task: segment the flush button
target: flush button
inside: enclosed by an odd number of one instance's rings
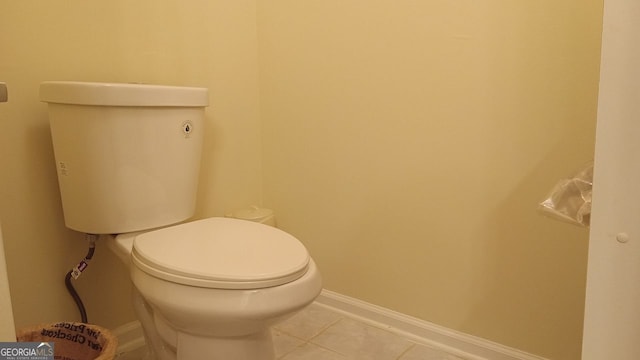
[[[182,130],[185,136],[185,137],[189,137],[189,136],[193,131],[193,124],[189,121],[185,121],[182,125]]]

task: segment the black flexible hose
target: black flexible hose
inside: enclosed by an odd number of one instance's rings
[[[74,288],[71,282],[72,271],[69,271],[65,277],[65,284],[67,289],[69,293],[72,297],[76,304],[79,310],[81,316],[81,320],[83,323],[87,323],[87,316],[85,308],[81,299],[77,292]]]
[[[70,295],[71,295],[77,306],[81,316],[81,321],[84,323],[88,323],[87,315],[86,310],[82,301],[79,295],[73,286],[71,282],[72,274],[78,268],[70,270],[65,277],[65,285]],[[95,250],[95,236],[89,234],[87,235],[90,243],[88,252],[83,261],[86,263],[92,258]]]

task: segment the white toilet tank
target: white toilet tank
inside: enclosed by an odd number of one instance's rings
[[[160,227],[185,220],[194,214],[204,126],[204,109],[208,104],[208,90],[204,88],[130,84],[73,82],[43,82],[40,87],[40,100],[47,103],[54,150],[66,226],[81,232],[99,234],[116,234]]]

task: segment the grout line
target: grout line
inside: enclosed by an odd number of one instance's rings
[[[310,337],[308,340],[310,342],[317,337],[323,333],[331,327],[344,320],[344,317],[342,317],[332,322],[321,328],[321,330],[316,334]]]
[[[362,316],[337,308],[325,304],[315,303],[329,311],[339,314],[343,316],[340,320],[347,319],[369,327],[384,331],[392,335],[403,338],[413,344],[419,344],[419,342],[406,335],[408,334],[398,331],[392,326],[370,319],[366,317]]]
[[[409,351],[417,346],[417,344],[411,341],[412,345],[410,346],[397,357],[396,360],[401,360],[403,356],[409,352]]]
[[[350,314],[335,308],[321,304],[317,304],[326,311],[341,315],[340,318],[327,325],[315,335],[310,338],[308,342],[311,344],[338,354],[344,356],[349,360],[355,360],[354,358],[347,354],[342,353],[337,350],[330,347],[313,341],[313,340],[332,327],[341,322],[348,321],[354,322],[354,323],[363,328],[369,328],[378,330],[388,334],[390,336],[407,341],[409,346],[405,349],[396,357],[393,359],[398,360],[411,349],[415,347],[417,343],[406,337],[390,331],[390,327],[384,326],[379,326],[382,324],[376,323],[369,323],[358,317],[355,317]]]
[[[280,333],[285,336],[291,337],[297,340],[300,340],[301,343],[295,346],[290,350],[285,352],[278,357],[277,360],[281,360],[282,359],[286,356],[292,353],[307,343],[307,341],[291,334],[289,334],[276,328],[272,329],[272,338],[273,336],[273,331],[276,331]]]
[[[308,340],[304,338],[299,336],[300,335],[293,334],[289,332],[283,330],[279,328],[273,328],[273,330],[275,330],[287,336],[292,337],[303,342],[304,343],[308,341]]]
[[[340,356],[345,358],[345,360],[354,360],[356,359],[352,359],[349,355],[341,353],[334,349],[329,348],[325,346],[317,344],[312,342],[309,342],[305,344],[317,347],[335,354],[340,355]]]

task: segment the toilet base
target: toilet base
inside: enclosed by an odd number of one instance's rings
[[[217,360],[275,360],[271,331],[267,330],[262,332],[242,337],[222,338],[200,337],[195,335],[183,333],[178,334],[177,360],[194,360],[198,359]]]
[[[141,323],[149,352],[144,360],[275,360],[275,355],[270,328],[253,334],[236,337],[203,337],[192,334],[172,331],[165,322],[154,316],[153,312],[134,286],[133,296],[134,310]],[[174,338],[173,344],[168,343],[164,338]]]

